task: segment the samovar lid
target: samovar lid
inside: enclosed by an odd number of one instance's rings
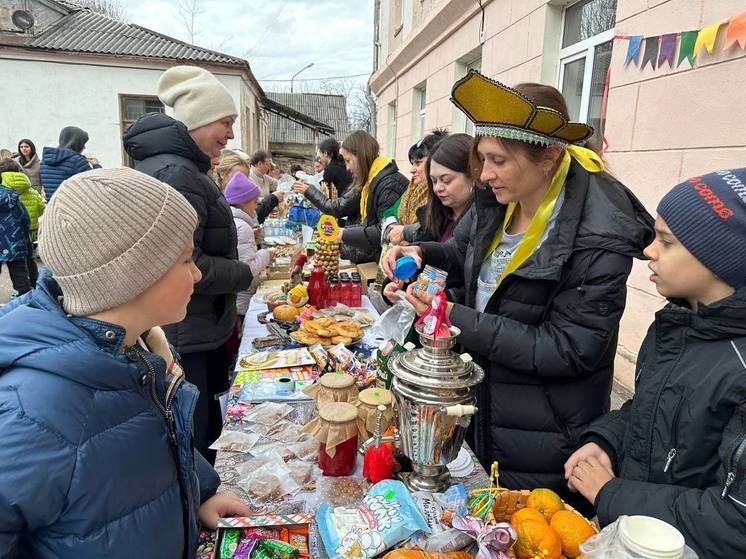
[[[441,336],[436,339],[423,333],[417,329],[423,348],[397,354],[389,365],[393,375],[405,382],[440,388],[447,388],[454,389],[471,387],[481,382],[484,376],[483,370],[473,362],[471,356],[467,354],[459,355],[451,350],[460,331],[457,327],[451,327],[449,336]]]

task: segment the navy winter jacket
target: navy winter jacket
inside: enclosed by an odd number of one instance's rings
[[[26,258],[29,235],[29,227],[30,223],[29,216],[16,191],[11,188],[0,185],[0,263],[20,260]]]
[[[139,347],[122,347],[125,332],[121,327],[88,318],[67,316],[60,304],[62,293],[47,269],[42,272],[37,288],[0,310],[0,449],[0,557],[87,559],[145,558],[172,559],[195,556],[198,532],[197,517],[199,504],[214,494],[220,481],[215,472],[193,448],[191,438],[192,415],[199,392],[187,382],[174,382],[162,358]]]
[[[63,147],[56,148],[46,147],[43,149],[42,160],[40,166],[40,172],[43,188],[48,202],[57,189],[63,181],[79,173],[91,170],[91,166],[82,154],[71,149]]]

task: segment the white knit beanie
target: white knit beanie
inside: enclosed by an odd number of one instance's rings
[[[63,182],[47,206],[39,242],[40,257],[52,272],[63,293],[63,306],[66,312],[75,315],[89,315],[113,308],[137,297],[169,270],[192,238],[198,222],[197,214],[188,201],[175,189],[149,176],[129,168],[95,169],[76,175]]]
[[[176,66],[163,73],[158,82],[158,96],[164,104],[174,108],[174,117],[185,124],[190,131],[219,120],[228,116],[237,116],[238,114],[234,101],[226,87],[221,83],[209,72],[201,68],[190,66]]]

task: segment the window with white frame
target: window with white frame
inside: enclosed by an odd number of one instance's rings
[[[455,68],[455,82],[467,75],[469,71],[474,70],[481,73],[482,51],[482,46],[480,45],[463,57],[456,61]],[[454,106],[453,121],[452,128],[454,132],[463,132],[473,136],[475,132],[474,124],[467,118],[461,110]]]
[[[423,138],[425,130],[426,102],[426,83],[424,82],[413,89],[412,128],[413,142]]]
[[[396,123],[396,102],[388,103],[387,128],[387,154],[391,157],[395,157]]]
[[[607,74],[610,65],[616,13],[617,0],[580,0],[566,7],[563,14],[563,29],[559,62],[559,73],[558,80],[559,88],[567,102],[570,118],[593,125],[596,140],[601,139],[604,124],[601,109]]]

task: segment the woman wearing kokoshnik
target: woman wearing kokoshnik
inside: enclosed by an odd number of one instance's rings
[[[418,246],[391,248],[383,267],[393,281],[392,266],[402,254],[448,271],[448,316],[461,331],[458,341],[488,373],[477,394],[479,411],[474,421],[471,443],[481,463],[487,467],[498,460],[501,486],[513,489],[550,488],[583,509],[582,500],[569,493],[563,474],[563,464],[578,445],[580,434],[591,421],[609,411],[619,322],[625,306],[626,283],[634,258],[643,258],[642,251],[653,237],[653,219],[630,191],[606,172],[601,157],[581,145],[594,133],[587,124],[569,122],[566,102],[555,88],[539,84],[521,84],[512,89],[472,71],[453,86],[452,100],[475,124],[476,136],[472,150],[474,179],[485,185],[475,191],[475,202],[447,243],[422,243]],[[429,297],[414,295],[410,286],[406,296],[420,314],[428,307]]]

